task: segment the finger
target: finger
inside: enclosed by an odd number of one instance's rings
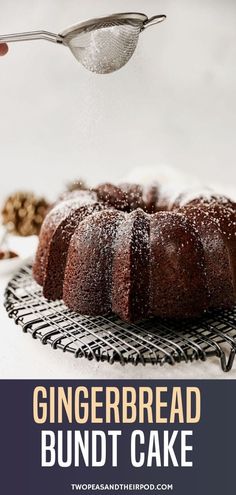
[[[8,45],[4,43],[0,43],[0,56],[1,56],[5,55],[8,51]]]

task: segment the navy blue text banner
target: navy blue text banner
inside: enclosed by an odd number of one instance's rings
[[[1,396],[0,418],[1,422],[1,492],[5,495],[36,495],[105,494],[170,493],[176,495],[230,495],[235,493],[235,450],[236,384],[235,380],[209,381],[138,381],[62,381],[0,380]]]

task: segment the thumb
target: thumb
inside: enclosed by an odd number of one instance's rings
[[[1,56],[5,55],[8,51],[8,45],[4,43],[0,43],[0,56]]]

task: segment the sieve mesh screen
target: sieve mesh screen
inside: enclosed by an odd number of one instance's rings
[[[110,73],[119,69],[125,65],[133,55],[137,45],[141,29],[141,23],[129,23],[125,22],[114,22],[97,25],[92,29],[77,33],[68,40],[68,45],[76,58],[83,66],[93,72],[103,74]]]

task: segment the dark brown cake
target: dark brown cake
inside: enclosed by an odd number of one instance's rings
[[[63,295],[63,284],[68,250],[71,239],[79,223],[94,212],[102,209],[102,205],[98,203],[94,203],[93,205],[83,206],[77,208],[69,214],[67,218],[61,221],[59,225],[54,232],[50,245],[47,262],[47,267],[44,279],[43,293],[46,298],[52,300],[61,299]]]
[[[112,282],[112,311],[127,321],[135,321],[148,316],[149,312],[149,264],[150,248],[149,238],[150,226],[150,216],[145,213],[140,208],[126,215],[119,227],[117,231],[114,247]]]
[[[78,191],[65,195],[51,210],[45,220],[41,231],[38,250],[33,270],[36,281],[43,286],[44,295],[51,300],[63,298],[66,305],[71,309],[87,315],[103,315],[112,311],[126,321],[136,321],[153,315],[162,317],[181,318],[200,316],[206,311],[218,308],[230,308],[234,306],[236,298],[236,209],[234,203],[223,197],[200,195],[184,201],[184,195],[173,202],[163,199],[157,186],[151,185],[149,189],[140,185],[123,183],[119,186],[108,184],[102,185],[92,191]]]
[[[33,274],[36,281],[41,285],[43,285],[48,265],[48,259],[51,242],[56,231],[60,224],[66,220],[71,215],[80,208],[83,207],[96,204],[97,197],[94,193],[87,191],[81,191],[78,193],[66,193],[65,198],[56,203],[54,207],[50,210],[43,223],[40,234],[40,240],[33,269]]]
[[[70,244],[68,255],[68,261],[65,273],[63,295],[63,300],[70,308],[83,314],[98,315],[110,312],[112,308],[112,286],[113,278],[112,273],[114,249],[114,243],[118,227],[124,219],[124,214],[115,210],[106,210],[98,213],[94,213],[81,222],[74,235]]]

